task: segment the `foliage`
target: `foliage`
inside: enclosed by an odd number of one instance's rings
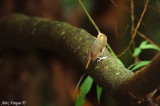
[[[137,47],[134,51],[133,56],[136,57],[134,56],[139,56],[142,51],[142,50],[151,49],[155,50],[160,51],[160,49],[152,44],[147,44],[147,41],[142,41],[139,47]],[[141,61],[137,63],[135,63],[133,64],[128,67],[128,69],[133,70],[131,71],[135,71],[135,70],[144,66],[150,63],[152,61]]]
[[[97,86],[97,97],[99,105],[100,103],[100,99],[102,91],[102,89],[98,84]]]
[[[136,48],[133,54],[133,56],[139,56],[139,54],[140,54],[142,50],[148,49],[152,49],[155,50],[160,51],[160,49],[152,44],[147,44],[147,41],[142,41],[139,47]]]
[[[148,64],[152,61],[142,61],[136,64],[133,64],[129,67],[127,68],[133,71]]]
[[[89,76],[87,76],[87,77],[82,84],[80,88],[81,91],[79,96],[77,99],[77,93],[76,96],[75,101],[76,99],[75,104],[77,106],[82,106],[84,103],[84,99],[86,95],[90,90],[92,86],[93,82],[93,79]]]

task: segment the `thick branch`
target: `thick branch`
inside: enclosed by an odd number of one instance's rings
[[[155,89],[160,85],[160,53],[159,53],[153,58],[151,63],[145,67],[144,67],[138,71],[136,73],[126,80],[125,84],[124,84],[127,90],[131,92],[132,92],[132,96],[135,95],[138,97],[143,97],[147,94],[151,92]]]
[[[22,15],[11,15],[4,18],[0,20],[0,49],[11,48],[26,50],[30,49],[39,48],[46,49],[54,51],[65,56],[70,56],[70,60],[74,61],[79,69],[83,70],[88,74],[93,77],[96,82],[110,93],[115,99],[118,103],[123,104],[132,104],[129,102],[133,102],[138,105],[139,98],[134,98],[130,94],[130,92],[134,93],[138,97],[142,91],[144,87],[143,86],[144,85],[150,84],[149,80],[152,79],[151,75],[145,79],[141,80],[135,78],[136,75],[140,75],[137,77],[142,77],[143,74],[137,74],[133,75],[133,72],[120,65],[108,51],[106,48],[103,55],[107,56],[107,59],[101,61],[97,63],[98,62],[91,63],[88,70],[85,70],[85,66],[87,58],[86,52],[95,39],[96,38],[92,36],[87,32],[82,29],[77,28],[63,22],[56,22],[45,19],[39,18],[30,18],[26,16]],[[160,62],[155,58],[149,67],[152,67],[152,70],[149,68],[145,68],[141,70],[148,70],[145,74],[147,76],[148,71],[152,72],[154,64],[159,64]],[[141,95],[144,96],[154,89],[160,85],[160,82],[157,82],[154,87],[144,86],[149,88]],[[156,81],[156,78],[160,75],[157,71],[153,71],[157,77],[152,81]],[[141,86],[141,90],[133,89]],[[131,76],[127,81],[126,79],[130,76]],[[133,84],[137,87],[133,87],[132,85]],[[138,83],[137,85],[134,83]],[[141,83],[138,82],[141,81]]]
[[[132,75],[127,79],[124,82],[121,86],[119,90],[118,88],[120,94],[118,95],[124,96],[120,99],[117,100],[121,100],[119,102],[123,101],[128,99],[129,96],[130,100],[129,98],[130,103],[128,103],[126,101],[126,105],[129,104],[134,106],[137,105],[154,105],[149,103],[151,102],[147,100],[151,99],[150,98],[149,94],[154,90],[158,88],[160,85],[160,67],[159,69],[160,63],[160,51],[152,60],[152,62],[148,65],[139,70],[134,74]],[[121,94],[122,93],[124,94]],[[125,100],[122,100],[123,99]]]

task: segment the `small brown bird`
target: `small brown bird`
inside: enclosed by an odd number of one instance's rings
[[[88,57],[86,66],[86,70],[88,68],[90,61],[94,61],[93,62],[100,56],[104,49],[107,43],[107,36],[104,34],[99,32],[99,34],[98,34],[96,39],[89,49],[88,50]]]

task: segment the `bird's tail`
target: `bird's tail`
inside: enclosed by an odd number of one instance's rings
[[[88,59],[85,69],[87,69],[91,60],[91,58],[89,56]]]

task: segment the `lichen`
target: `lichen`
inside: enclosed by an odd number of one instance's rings
[[[65,33],[65,31],[63,31],[62,30],[61,35],[64,35]]]
[[[117,72],[116,71],[116,75],[119,75],[121,73]]]
[[[98,64],[95,68],[95,70],[101,69],[100,68],[100,66]]]

